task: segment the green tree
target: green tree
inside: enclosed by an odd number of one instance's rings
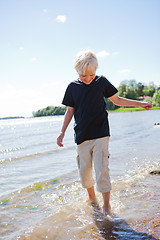
[[[127,85],[123,83],[118,87],[118,95],[122,97],[124,97],[124,92],[125,94],[126,90]]]
[[[48,107],[41,109],[36,112],[34,112],[32,113],[34,117],[37,117],[50,116],[60,115],[64,115],[66,110],[66,107],[65,107],[49,106]]]
[[[144,96],[144,91],[143,93],[144,85],[140,82],[139,82],[136,87],[137,96],[139,97]]]
[[[145,85],[143,91],[145,96],[148,96],[153,97],[154,93],[155,93],[156,89],[155,85],[152,83],[148,86]]]
[[[153,101],[153,105],[158,106],[160,106],[160,89],[157,89],[154,94],[153,96],[152,103]]]
[[[127,86],[125,94],[125,98],[132,99],[136,100],[137,98],[137,94],[135,90],[133,89],[135,88],[131,88]]]
[[[135,91],[133,87],[130,87],[124,84],[123,84],[119,86],[118,89],[118,94],[120,97],[129,98],[127,99],[132,99],[136,100],[138,96],[136,91]]]

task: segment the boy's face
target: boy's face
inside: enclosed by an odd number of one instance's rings
[[[87,73],[84,75],[79,74],[80,80],[83,82],[88,85],[93,81],[95,77],[95,73],[91,74]]]

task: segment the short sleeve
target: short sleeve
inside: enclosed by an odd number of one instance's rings
[[[69,84],[67,88],[63,99],[62,104],[67,106],[74,107],[74,103],[71,90],[71,84]]]
[[[108,98],[112,96],[118,92],[118,91],[104,76],[103,78],[103,94],[105,98]]]

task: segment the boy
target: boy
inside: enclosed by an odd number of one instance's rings
[[[102,193],[104,205],[103,206],[103,210],[104,216],[111,216],[110,196],[111,186],[109,174],[108,161],[109,155],[108,150],[109,136],[110,136],[108,120],[108,114],[106,111],[106,106],[104,98],[108,98],[115,104],[121,106],[133,106],[145,108],[147,110],[152,109],[152,103],[141,102],[120,97],[116,94],[118,91],[104,76],[96,76],[96,71],[98,66],[98,62],[95,54],[89,49],[78,54],[75,60],[74,66],[79,76],[77,80],[69,84],[66,90],[62,103],[67,106],[67,110],[64,119],[61,131],[57,139],[57,144],[61,147],[63,147],[62,142],[67,128],[74,114],[75,124],[74,128],[75,134],[75,141],[77,145],[77,159],[81,182],[83,187],[87,189],[89,199],[92,203],[96,202],[94,187],[94,181],[92,175],[92,161],[94,165],[96,176],[97,189]]]

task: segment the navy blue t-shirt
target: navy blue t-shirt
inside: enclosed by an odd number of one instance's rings
[[[109,126],[108,119],[108,114],[106,110],[106,104],[104,99],[112,96],[118,92],[116,88],[103,76],[96,76],[94,80],[88,85],[84,83],[79,79],[69,84],[66,90],[62,103],[67,106],[74,107],[74,115],[75,123],[74,127],[75,133],[75,143],[79,144],[85,141],[99,138],[107,136],[110,136]]]

